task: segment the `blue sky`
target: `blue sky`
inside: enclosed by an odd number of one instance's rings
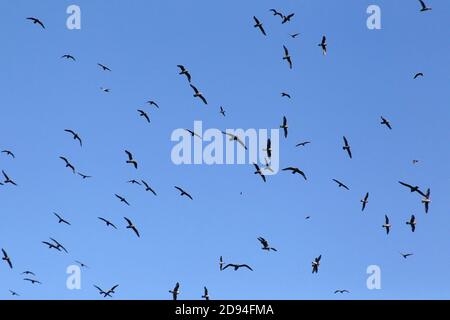
[[[82,30],[66,29],[66,9],[73,1],[16,1],[2,1],[0,68],[1,107],[0,148],[14,150],[16,159],[0,155],[0,165],[20,186],[0,186],[1,215],[0,246],[9,252],[15,267],[11,272],[3,261],[0,265],[0,298],[10,298],[8,289],[16,290],[25,299],[100,299],[92,284],[107,288],[120,283],[114,299],[170,299],[169,291],[178,280],[181,284],[181,299],[199,299],[205,285],[214,299],[443,299],[449,297],[448,208],[450,154],[448,150],[449,50],[447,23],[450,6],[446,1],[427,0],[433,11],[420,14],[418,1],[356,0],[344,1],[205,1],[75,1],[82,11]],[[282,172],[263,183],[250,165],[175,166],[170,159],[172,130],[192,127],[195,120],[203,120],[203,128],[277,128],[285,114],[290,122],[289,138],[281,141],[280,166],[297,166],[306,172],[308,180]],[[79,259],[91,267],[82,273],[82,290],[67,290],[65,269]],[[433,190],[430,212],[426,216],[419,197],[398,185],[399,180]],[[186,79],[178,74],[177,64],[184,64],[210,103],[207,107],[194,97]],[[368,31],[366,10],[369,4],[378,4],[382,11],[382,30]],[[381,269],[382,290],[366,289],[366,267],[377,264]],[[218,258],[222,254],[226,262],[247,263],[256,271],[218,271]],[[71,174],[58,157],[67,156],[80,171],[95,177],[85,181]],[[40,242],[53,236],[67,247],[69,255],[49,250]],[[268,10],[272,8],[296,14],[290,23],[282,25]],[[125,181],[145,178],[158,193],[156,197]],[[23,281],[20,272],[31,269],[44,284],[35,287]],[[125,163],[124,149],[131,150],[141,165],[137,171]],[[78,131],[85,142],[82,149],[64,132],[67,127]],[[125,226],[124,215],[133,220],[143,236],[138,240]],[[282,45],[288,46],[295,66],[291,71],[282,59]],[[341,148],[343,134],[350,140],[354,157],[351,161]],[[257,236],[266,238],[279,252],[261,251]],[[253,28],[253,14],[263,21],[268,37]],[[52,212],[57,211],[73,224],[69,227],[58,225]],[[97,220],[98,215],[112,220],[120,230],[108,229]],[[311,260],[322,253],[319,274],[311,274]],[[323,58],[318,44],[325,33],[330,54]],[[388,237],[381,227],[387,213],[394,227]],[[414,235],[405,223],[413,213],[419,221]],[[24,19],[29,16],[37,16],[46,24],[46,31]],[[371,200],[365,212],[361,213],[359,200],[369,191]],[[195,201],[180,197],[174,186],[179,185],[191,193]],[[151,113],[150,126],[137,116],[139,107]],[[124,195],[132,204],[128,208],[115,199],[114,193]],[[379,124],[381,114],[392,122],[392,132]],[[331,179],[343,180],[351,191],[338,189]],[[99,62],[110,66],[112,73],[104,72],[95,65]],[[333,295],[336,289],[350,289],[351,295]],[[76,62],[59,59],[66,52],[76,57]],[[295,148],[296,143],[306,140],[314,142],[304,148]],[[160,110],[145,105],[146,100],[158,101]],[[280,98],[282,90],[291,93],[292,100]],[[217,112],[222,104],[227,111],[225,119]],[[407,261],[398,252],[414,252]],[[423,72],[425,77],[413,81],[415,72]],[[100,92],[100,86],[111,88],[111,94]],[[302,35],[293,40],[288,35],[296,31]]]

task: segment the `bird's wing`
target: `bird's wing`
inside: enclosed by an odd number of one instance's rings
[[[195,93],[199,93],[198,89],[194,86],[195,85],[190,84],[191,88],[193,89]]]
[[[133,158],[132,153],[127,150],[125,150],[125,152],[128,156],[129,160],[132,160]]]

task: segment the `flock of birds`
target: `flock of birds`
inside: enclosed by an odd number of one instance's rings
[[[421,196],[421,201],[424,206],[424,212],[428,213],[431,200],[431,190],[422,191],[420,187],[399,180],[400,185],[408,189],[411,193],[415,193]],[[193,97],[200,99],[206,106],[208,103],[204,95],[192,82],[191,72],[182,64],[176,65],[179,70],[179,75],[185,77],[193,91]],[[269,138],[264,150],[267,156],[264,168],[254,162],[255,173],[261,177],[263,181],[267,182],[266,171],[271,171],[270,162],[272,155],[271,141]],[[230,269],[237,271],[243,269],[251,271],[255,270],[249,264],[225,263],[221,255],[219,261],[219,271]],[[59,156],[66,168],[83,179],[90,179],[94,177],[78,171],[68,158],[64,156]],[[59,241],[53,238],[41,242],[49,249],[67,253],[66,247]],[[93,286],[103,298],[113,297],[119,287],[118,283],[106,291],[97,285]],[[131,166],[137,170],[139,166],[139,162],[129,150],[125,150],[124,163]],[[282,24],[289,23],[294,17],[295,13],[284,14],[275,9],[270,9],[273,15],[279,17]],[[145,180],[128,180],[128,183],[144,187],[145,191],[157,196],[156,192]],[[130,218],[124,216],[124,227],[133,232],[135,236],[140,237],[139,229]],[[10,185],[18,188],[18,183],[2,169],[2,178],[0,185],[5,186]],[[23,280],[33,284],[42,284],[36,277],[34,272],[27,270],[22,272]],[[83,141],[80,134],[71,128],[64,130],[81,147],[83,147]],[[342,149],[351,160],[353,158],[351,145],[349,139],[344,135]],[[293,60],[287,47],[283,45],[283,53],[282,60],[286,62],[289,68],[293,69]],[[268,241],[262,237],[258,237],[262,250],[269,252],[278,252],[275,248],[271,246]],[[2,259],[9,269],[14,269],[13,260],[6,250],[2,248]],[[253,16],[254,28],[258,29],[262,35],[267,36],[264,25],[259,18]],[[295,174],[297,174],[307,181],[306,173],[296,167],[288,167],[281,170]],[[248,148],[240,137],[229,133],[223,132],[230,140],[235,142],[245,149]],[[312,273],[318,273],[322,256],[320,255],[313,259],[311,266]],[[324,35],[318,44],[323,55],[327,56],[327,37]],[[181,196],[191,200],[195,200],[189,192],[178,186],[174,186]],[[284,137],[288,138],[288,119],[284,116],[280,127],[283,131]],[[180,284],[178,281],[173,289],[168,291],[176,301],[180,292]],[[27,20],[40,27],[46,29],[44,22],[36,17],[28,17]],[[385,215],[384,223],[382,227],[388,235],[392,227],[389,217]],[[118,225],[103,217],[97,217],[107,227],[118,229]],[[365,210],[369,202],[369,192],[367,192],[361,200],[361,211]],[[59,224],[71,225],[72,224],[58,213],[53,212]],[[138,108],[138,113],[146,122],[150,122],[150,116],[148,112]],[[416,219],[414,215],[405,223],[415,232],[416,226]],[[392,131],[392,124],[382,115],[380,124]],[[131,206],[129,202],[123,195],[115,194],[116,199],[127,206]],[[344,182],[333,179],[337,186],[346,190],[351,190]],[[10,150],[2,150],[1,154],[15,159],[16,155]],[[422,0],[418,0],[421,7],[420,11],[425,12],[431,10]],[[111,68],[104,64],[98,63],[98,67],[104,72],[112,72]],[[61,58],[75,62],[76,58],[70,54],[64,54]],[[206,300],[210,299],[207,287],[204,287],[202,298]],[[202,138],[197,133],[189,129],[185,129],[193,137]],[[157,102],[151,100],[146,103],[156,108],[160,108]],[[304,147],[312,142],[305,141],[297,144],[296,147]],[[338,289],[333,293],[351,293],[346,289]],[[81,267],[87,268],[88,266],[79,260],[74,261]],[[425,76],[422,72],[414,74],[414,79]],[[413,253],[400,253],[404,259],[408,258]],[[281,96],[290,99],[290,94],[282,91]],[[220,106],[220,114],[225,117],[227,112]],[[102,92],[109,93],[112,89],[101,87]],[[20,296],[15,290],[9,290],[13,296]],[[299,37],[299,33],[289,34],[293,38]],[[414,165],[419,160],[413,160]]]

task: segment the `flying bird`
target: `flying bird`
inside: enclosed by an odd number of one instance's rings
[[[103,64],[99,63],[96,64],[104,70],[102,71],[111,71],[111,69]]]
[[[305,145],[312,143],[310,141],[306,141],[304,142],[299,143],[295,146],[298,147],[302,147],[307,146]]]
[[[224,116],[225,118],[226,114],[224,113],[226,113],[223,107],[221,105],[220,110],[220,115],[221,113],[223,117]]]
[[[293,13],[289,14],[287,16],[283,16],[282,24],[284,24],[291,21],[291,19],[295,14],[296,13]]]
[[[126,204],[126,205],[130,206],[129,202],[123,197],[117,194],[114,195],[121,201],[119,202],[122,202]]]
[[[194,91],[194,95],[192,96],[200,98],[206,106],[208,104],[207,101],[203,95],[194,85],[190,84],[190,86]]]
[[[83,180],[86,179],[92,178],[92,176],[86,175],[82,173],[78,172],[78,174]]]
[[[32,21],[34,25],[35,24],[40,25],[44,30],[45,28],[45,27],[42,21],[37,18],[31,17],[29,17],[25,19]]]
[[[60,248],[56,247],[58,246],[54,244],[47,241],[42,241],[43,244],[47,245],[49,249],[54,249],[60,251],[61,251]]]
[[[128,164],[132,164],[136,170],[137,168],[138,170],[138,164],[136,160],[135,161],[131,152],[127,150],[125,150],[126,155],[127,153],[128,159],[126,162]]]
[[[347,290],[346,289],[342,290],[335,290],[334,294],[335,292],[335,294],[339,293],[342,294],[347,293],[351,293]]]
[[[361,200],[360,201],[362,204],[362,211],[364,211],[364,208],[365,210],[367,203],[368,205],[369,192],[367,192],[364,198]]]
[[[220,271],[224,270],[223,269],[224,261],[223,263],[223,258],[224,257],[220,256],[219,263]]]
[[[39,281],[34,279],[27,278],[22,279],[25,281],[31,282],[33,284],[43,284]]]
[[[2,248],[2,251],[3,255],[2,260],[6,262],[10,268],[11,269],[13,268],[12,261],[11,263],[11,258],[10,258],[5,250],[5,249]]]
[[[222,133],[230,137],[229,140],[230,141],[235,141],[239,143],[246,151],[247,149],[247,148],[242,140],[237,136],[231,133],[229,133],[222,131]]]
[[[321,255],[317,256],[319,257],[316,257],[312,263],[312,273],[318,273],[319,266],[320,266]]]
[[[322,52],[325,57],[327,54],[327,41],[326,36],[323,36],[322,39],[321,43],[318,46],[322,48]]]
[[[210,300],[210,297],[209,296],[207,287],[205,285],[204,290],[204,295],[203,293],[202,298],[206,300]]]
[[[198,139],[202,139],[202,137],[198,134],[193,131],[188,129],[183,129],[188,132],[189,132],[192,137],[195,137],[193,136],[200,138]]]
[[[192,196],[181,188],[177,186],[174,187],[181,193],[180,196],[185,196],[191,199],[192,200],[193,200]]]
[[[298,168],[294,167],[288,167],[281,170],[284,171],[291,171],[292,174],[298,174],[302,176],[306,181],[307,179],[307,178],[304,172]]]
[[[76,61],[75,57],[69,54],[66,54],[64,55],[60,58],[70,59],[74,61]]]
[[[32,272],[27,270],[27,271],[22,272],[22,275],[29,275],[36,276],[35,273]]]
[[[234,271],[236,271],[241,268],[246,268],[252,271],[254,270],[249,266],[246,264],[228,264],[222,269],[224,270],[228,268],[229,267],[234,268]]]
[[[273,16],[280,16],[283,20],[284,16],[281,12],[279,12],[275,9],[270,9],[269,11],[273,13]]]
[[[154,101],[151,100],[146,102],[151,106],[153,105],[154,106],[159,109],[159,107],[158,103],[157,103]]]
[[[432,8],[428,7],[427,6],[423,0],[419,0],[421,6],[421,10],[419,11],[423,12],[432,10]]]
[[[16,158],[15,157],[14,153],[8,150],[4,150],[0,152],[3,153],[7,155],[7,156],[11,156],[12,158]]]
[[[409,184],[399,181],[400,184],[410,189],[411,192],[416,192],[420,194],[425,197],[427,196],[420,190],[418,186],[413,186]]]
[[[145,188],[145,191],[149,191],[153,193],[156,196],[157,195],[155,191],[150,187],[146,181],[142,180],[141,181],[143,184]]]
[[[150,123],[150,119],[148,115],[145,111],[139,109],[137,110],[140,116],[146,119],[147,122]]]
[[[10,290],[8,291],[10,292],[12,296],[21,296],[19,294],[14,291]]]
[[[109,291],[107,292],[100,288],[99,286],[95,285],[93,286],[98,290],[100,295],[101,295],[105,298],[108,297],[112,297],[110,292]]]
[[[389,219],[387,215],[385,215],[385,223],[381,226],[386,229],[386,234],[389,234],[391,226],[390,222],[389,224]]]
[[[284,137],[287,138],[288,134],[288,126],[287,119],[284,115],[283,120],[283,122],[281,126],[280,124],[280,128],[282,128],[284,132]]]
[[[61,224],[61,223],[69,225],[71,225],[68,221],[64,219],[58,214],[54,212],[52,213],[59,219],[58,223]]]
[[[414,75],[414,80],[420,77],[424,77],[424,74],[421,72],[417,73]]]
[[[352,159],[352,155],[351,148],[346,137],[345,136],[343,137],[344,143],[343,150],[347,152],[350,158],[351,159]]]
[[[134,231],[134,233],[138,236],[136,237],[140,237],[139,231],[137,229],[134,225],[132,221],[129,218],[125,217],[123,218],[127,221],[128,225],[125,227],[128,229],[130,229]]]
[[[429,205],[431,202],[430,195],[431,191],[429,187],[427,190],[427,191],[422,200],[422,202],[424,205],[425,209],[425,213],[428,213],[429,209]]]
[[[65,166],[66,168],[70,168],[75,175],[75,167],[69,162],[67,158],[60,156],[59,158],[64,161],[66,165]]]
[[[282,97],[286,97],[290,99],[291,99],[291,95],[285,92],[282,92],[281,95]]]
[[[286,60],[288,63],[290,69],[292,69],[292,62],[291,58],[289,54],[289,52],[286,46],[283,45],[284,53],[283,60]]]
[[[350,190],[345,184],[336,179],[333,179],[334,182],[337,183],[339,188],[341,188],[341,187],[347,190]]]
[[[292,38],[295,38],[301,34],[299,33],[293,33],[295,34],[290,34],[291,39]]]
[[[179,282],[177,282],[173,290],[169,290],[169,293],[172,293],[173,299],[173,300],[177,300],[178,295],[180,294],[180,290],[179,289],[180,285]]]
[[[81,268],[89,268],[87,265],[80,261],[76,260],[75,259],[75,263],[79,264]]]
[[[106,219],[102,217],[98,217],[98,219],[104,222],[105,222],[107,227],[110,226],[114,228],[114,229],[118,229],[117,228],[113,223]]]
[[[259,174],[263,180],[265,182],[266,182],[266,178],[262,171],[258,165],[259,164],[253,163],[254,166],[256,170],[254,173],[255,174]]]
[[[110,93],[111,91],[111,89],[102,87],[100,87],[100,91],[101,90],[106,93]]]
[[[263,25],[258,19],[256,16],[253,16],[254,22],[255,20],[255,24],[254,26],[255,28],[259,28],[259,29],[262,33],[262,34],[266,36],[267,35],[263,27]]]
[[[177,65],[177,66],[180,70],[179,75],[184,75],[186,76],[188,81],[189,81],[190,84],[191,80],[191,76],[188,70],[182,65]]]
[[[54,238],[50,238],[51,241],[53,241],[57,249],[61,249],[65,251],[67,253],[68,253],[67,249],[60,243],[56,240]]]
[[[271,143],[271,139],[267,139],[266,146],[266,148],[262,150],[266,152],[268,158],[271,159],[272,153]]]
[[[3,169],[2,171],[2,175],[3,173],[4,179],[5,179],[3,183],[6,184],[11,184],[15,186],[17,186],[17,184],[11,179],[10,178]]]
[[[406,222],[407,225],[410,225],[412,232],[415,232],[416,224],[416,219],[414,215],[412,215],[409,221]]]
[[[269,251],[271,250],[276,252],[278,250],[274,248],[269,246],[269,244],[267,240],[262,237],[258,237],[257,240],[260,241],[261,245],[263,246],[262,249],[263,250]]]
[[[414,253],[400,253],[403,258],[406,259],[410,256],[414,255],[412,254]]]

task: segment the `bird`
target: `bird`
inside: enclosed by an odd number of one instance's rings
[[[34,279],[27,278],[22,279],[25,281],[31,282],[33,284],[43,284],[39,281]]]
[[[327,55],[327,39],[325,35],[322,38],[322,40],[320,44],[317,45],[320,46],[322,48],[322,52],[324,56]]]
[[[57,247],[58,246],[54,244],[47,241],[42,241],[43,244],[47,245],[49,249],[55,249],[59,251],[62,251]]]
[[[286,97],[290,99],[291,99],[291,95],[285,92],[282,92],[281,95],[282,97]]]
[[[80,261],[76,260],[75,259],[75,263],[79,264],[81,266],[79,267],[85,268],[89,268],[87,265]]]
[[[140,116],[146,119],[147,122],[150,123],[150,119],[148,115],[145,111],[139,109],[136,111],[138,111]]]
[[[104,222],[105,222],[107,227],[110,226],[114,228],[114,229],[118,229],[117,228],[113,223],[106,219],[102,217],[98,217],[98,219]]]
[[[9,150],[4,150],[0,152],[3,153],[7,155],[7,156],[11,156],[14,160],[15,156],[14,153]]]
[[[381,117],[381,121],[382,119],[381,123],[382,125],[386,125],[391,131],[392,129],[391,125],[390,123],[387,119],[382,116]]]
[[[266,178],[262,171],[258,165],[259,164],[253,163],[254,166],[256,170],[254,173],[255,174],[259,174],[263,180],[265,182],[266,182]]]
[[[150,100],[146,102],[151,106],[153,105],[154,106],[159,109],[159,107],[158,103],[154,102],[156,101]]]
[[[64,161],[66,165],[65,166],[66,168],[70,168],[73,172],[75,175],[75,168],[68,160],[68,159],[62,156],[58,157]]]
[[[31,272],[33,271],[28,271],[28,270],[23,272],[20,274],[25,275],[29,275],[36,276],[35,273]]]
[[[183,129],[188,132],[189,132],[192,137],[195,137],[193,136],[200,138],[198,139],[202,139],[202,137],[198,134],[193,131],[188,129]]]
[[[200,98],[206,106],[208,104],[207,101],[203,95],[194,85],[190,84],[190,86],[194,91],[194,95],[192,96]]]
[[[42,21],[37,18],[33,17],[29,17],[25,19],[29,20],[33,22],[33,24],[37,24],[41,26],[44,30],[45,28],[45,27]]]
[[[420,72],[415,74],[413,79],[415,80],[416,79],[420,77],[424,77],[424,73]]]
[[[191,76],[188,70],[182,65],[177,65],[177,66],[180,70],[179,75],[184,75],[186,76],[189,83],[191,82]]]
[[[339,188],[341,188],[341,187],[347,190],[350,190],[349,187],[348,187],[343,183],[336,179],[333,179],[334,182],[337,183]]]
[[[138,164],[136,160],[135,161],[131,152],[127,150],[125,150],[126,155],[127,153],[128,159],[126,162],[128,164],[132,164],[136,170],[137,168],[138,170]]]
[[[424,204],[425,209],[425,213],[428,213],[429,209],[429,205],[431,202],[430,195],[431,191],[430,188],[428,188],[426,193],[423,198],[421,202]]]
[[[115,291],[119,285],[115,285],[110,289],[108,291],[109,294],[112,294],[117,293]]]
[[[390,222],[389,224],[389,219],[387,215],[385,215],[385,223],[381,226],[386,229],[386,234],[389,234],[391,226]]]
[[[318,273],[319,266],[320,266],[321,255],[317,256],[319,257],[316,257],[312,263],[312,273]]]
[[[175,186],[175,190],[176,189],[181,192],[180,196],[185,196],[191,199],[192,200],[193,200],[192,196],[181,188],[177,186]]]
[[[272,153],[271,143],[271,139],[269,138],[266,143],[266,148],[262,150],[266,152],[268,158],[271,159]]]
[[[342,290],[335,290],[334,294],[335,292],[335,294],[339,293],[342,294],[347,293],[351,293],[347,290],[346,289]]]
[[[17,184],[11,179],[10,178],[3,169],[2,171],[2,175],[3,173],[4,179],[5,179],[3,183],[6,184],[11,184],[15,186],[17,186]]]
[[[267,240],[262,237],[258,237],[257,240],[261,243],[263,247],[262,246],[262,250],[270,251],[271,250],[276,252],[278,250],[274,248],[269,246],[269,244]]]
[[[245,264],[228,264],[222,269],[224,270],[228,268],[229,267],[234,268],[234,271],[236,271],[241,268],[246,268],[250,270],[250,271],[254,271],[253,270],[249,265]]]
[[[108,297],[112,297],[110,292],[109,291],[107,292],[100,288],[99,286],[95,285],[93,286],[98,290],[100,295],[103,295],[104,298]]]
[[[204,290],[204,295],[203,293],[202,298],[206,300],[210,300],[210,297],[209,296],[207,287],[205,285]]]
[[[20,296],[17,292],[10,290],[8,291],[10,292],[12,296]]]
[[[291,58],[289,54],[289,52],[286,46],[283,45],[284,53],[283,60],[286,60],[288,63],[290,69],[292,69],[292,62]]]
[[[290,34],[291,39],[292,38],[295,38],[301,34],[299,33],[293,33],[295,34]]]
[[[274,173],[274,171],[271,167],[270,165],[270,161],[266,158],[265,159],[265,166],[264,170],[267,170],[273,173]]]
[[[223,264],[224,266],[223,258],[221,255],[219,259],[219,263],[220,271],[224,270],[223,269]]]
[[[53,241],[57,249],[61,249],[65,251],[67,253],[68,253],[67,249],[60,243],[56,240],[54,238],[50,238],[51,241]]]
[[[142,180],[141,181],[145,188],[145,191],[149,191],[153,193],[156,196],[157,195],[155,191],[150,187],[146,181]]]
[[[427,6],[423,0],[419,0],[419,1],[421,5],[421,10],[419,11],[423,12],[432,10],[432,8],[428,7]]]
[[[121,201],[119,202],[122,202],[126,204],[126,205],[130,206],[130,203],[123,197],[117,194],[114,195]]]
[[[223,114],[221,115],[225,117],[226,116],[225,112],[226,113],[223,107],[221,105],[220,108],[220,114]]]
[[[86,175],[82,173],[78,172],[77,174],[83,179],[87,179],[92,178],[92,176]]]
[[[129,229],[133,230],[136,235],[140,238],[140,236],[139,232],[130,219],[126,217],[123,218],[127,221],[128,225],[127,224],[126,228]]]
[[[287,16],[283,16],[282,24],[284,24],[291,21],[291,19],[295,14],[296,13],[293,13],[289,14]]]
[[[360,201],[362,204],[362,211],[364,211],[366,207],[367,203],[368,205],[369,192],[367,192],[364,198],[365,199],[360,200]]]
[[[352,155],[351,148],[346,137],[345,136],[343,137],[344,143],[343,150],[347,151],[347,152],[349,156],[351,160],[352,159]]]
[[[416,219],[414,215],[412,215],[409,221],[406,222],[407,225],[410,225],[412,232],[415,232],[416,224]]]
[[[3,255],[2,260],[6,262],[10,268],[11,269],[13,269],[13,264],[12,266],[11,258],[10,258],[5,250],[5,249],[2,248],[2,251]]]
[[[111,71],[111,69],[105,65],[100,63],[98,63],[96,64],[104,70],[102,71]]]
[[[253,16],[254,22],[255,20],[255,24],[254,26],[255,28],[259,28],[259,29],[265,37],[267,35],[263,27],[263,25],[258,19],[256,16]]]
[[[401,256],[405,259],[409,258],[408,257],[413,255],[413,253],[400,253]]]
[[[246,151],[247,149],[247,148],[244,143],[238,136],[231,133],[229,133],[222,131],[222,133],[230,137],[229,140],[230,141],[235,141],[239,143]]]
[[[69,225],[71,225],[68,221],[64,219],[58,214],[54,212],[52,213],[59,219],[58,223],[60,224],[63,223]]]
[[[284,16],[281,12],[279,12],[275,9],[270,9],[269,11],[273,13],[273,16],[280,16],[283,20]]]
[[[174,288],[175,289],[169,290],[169,293],[172,293],[173,299],[173,300],[177,300],[178,295],[180,294],[180,290],[179,289],[180,285],[179,282],[177,282]]]
[[[102,87],[100,87],[100,91],[101,90],[106,93],[110,93],[111,91],[111,89]]]
[[[307,146],[305,145],[312,143],[310,141],[306,141],[304,142],[299,143],[295,146],[298,147],[302,147]]]
[[[298,174],[302,176],[306,181],[307,179],[307,178],[304,172],[298,168],[294,167],[288,167],[281,170],[284,171],[291,171],[292,174]]]
[[[76,61],[75,57],[69,54],[66,54],[64,55],[60,58],[70,59],[74,61]]]
[[[287,119],[284,115],[283,120],[283,122],[281,126],[280,124],[280,128],[282,128],[284,132],[284,137],[287,138],[288,134],[288,126]]]
[[[424,197],[426,197],[426,195],[420,190],[418,186],[413,186],[409,184],[399,181],[400,184],[410,189],[411,192],[416,192],[420,194]]]
[[[134,179],[132,180],[127,181],[127,183],[140,185],[142,184],[138,181]]]

